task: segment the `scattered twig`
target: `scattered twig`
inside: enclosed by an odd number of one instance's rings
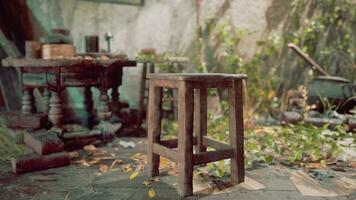
[[[96,191],[92,183],[91,182],[91,177],[90,168],[88,168],[88,184],[94,193],[96,192]]]
[[[64,200],[67,200],[69,196],[70,192],[68,192]]]

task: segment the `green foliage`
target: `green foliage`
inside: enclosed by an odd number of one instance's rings
[[[292,42],[298,45],[319,63],[328,71],[333,74],[345,77],[354,80],[355,78],[355,70],[354,66],[356,61],[356,32],[354,31],[356,28],[356,10],[354,4],[349,0],[340,0],[336,1],[332,0],[319,0],[313,1],[309,6],[310,12],[305,18],[303,15],[306,9],[306,4],[304,0],[296,0],[294,5],[295,7],[291,19],[290,24],[286,27],[283,39],[285,43]]]
[[[344,126],[336,126],[334,130],[330,130],[325,126],[320,128],[306,124],[301,124],[299,125],[278,126],[266,127],[258,127],[253,129],[245,130],[245,163],[247,168],[252,167],[255,162],[273,163],[277,160],[293,163],[300,162],[325,162],[326,159],[335,158],[341,151],[340,145],[336,142],[347,135],[346,130]],[[208,114],[208,136],[218,140],[223,141],[228,143],[229,127],[228,115],[217,117]],[[164,120],[163,125],[163,130],[170,133],[167,137],[169,138],[176,137],[177,123],[172,121]],[[223,176],[224,163],[212,164],[211,167],[216,169],[217,176]]]
[[[15,139],[11,137],[4,132],[1,132],[2,131],[5,129],[1,128],[0,134],[0,160],[9,160],[14,157],[24,154],[25,150],[25,148],[23,145],[19,144],[16,143]]]
[[[299,46],[320,64],[331,74],[341,76],[355,81],[356,71],[355,65],[356,59],[355,53],[356,49],[356,10],[354,5],[348,0],[317,0],[308,2],[303,0],[294,0],[292,4],[292,10],[286,21],[282,27],[283,32],[281,37],[274,34],[273,32],[267,33],[263,39],[257,43],[257,51],[251,59],[243,59],[239,51],[239,43],[246,35],[250,34],[248,30],[239,29],[233,26],[229,18],[218,20],[208,20],[206,24],[205,36],[200,41],[199,46],[206,48],[205,58],[204,63],[198,64],[208,66],[208,72],[240,73],[246,73],[249,77],[246,84],[248,104],[248,110],[254,113],[248,116],[248,118],[261,115],[274,115],[275,111],[284,103],[284,94],[291,88],[306,83],[310,77],[304,71],[311,69],[306,67],[306,63],[287,48],[287,44],[292,42]]]

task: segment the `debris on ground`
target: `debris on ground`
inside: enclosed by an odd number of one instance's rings
[[[119,145],[125,148],[135,148],[136,146],[136,145],[133,141],[129,141],[121,140],[119,141]]]
[[[302,171],[294,171],[291,176],[290,179],[299,191],[305,196],[311,196],[330,197],[334,197],[346,195],[350,195],[352,193],[356,190],[356,181],[345,177],[339,178],[333,176],[325,175],[317,175],[318,180],[314,179],[306,173]]]

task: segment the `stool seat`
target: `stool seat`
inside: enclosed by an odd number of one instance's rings
[[[149,79],[162,80],[166,80],[195,81],[208,81],[225,80],[247,79],[247,75],[243,74],[235,74],[215,73],[152,73],[147,75],[148,80]]]
[[[243,103],[243,80],[248,77],[243,74],[185,73],[157,73],[155,74],[148,74],[147,77],[150,81],[148,114],[147,117],[147,128],[148,142],[147,149],[149,172],[151,176],[155,176],[159,175],[159,166],[160,156],[165,157],[172,161],[176,162],[178,166],[178,193],[183,196],[190,196],[193,192],[192,178],[194,165],[199,165],[226,159],[231,159],[231,178],[232,182],[239,183],[243,182],[245,174],[244,169]],[[207,102],[208,88],[224,88],[228,89],[229,115],[229,143],[221,142],[208,137],[207,132]],[[173,88],[178,90],[178,135],[177,139],[161,140],[162,102],[162,94],[163,88]],[[207,151],[207,147],[215,148],[215,151]],[[195,144],[195,151],[192,150]]]

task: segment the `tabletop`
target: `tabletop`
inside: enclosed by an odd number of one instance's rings
[[[7,58],[2,60],[2,66],[5,67],[58,67],[81,66],[91,66],[112,67],[112,66],[119,67],[133,67],[137,64],[135,60],[121,59],[115,58],[99,59],[91,58],[93,59],[81,58],[72,58],[54,59],[41,59],[19,58],[13,58],[9,57]]]

